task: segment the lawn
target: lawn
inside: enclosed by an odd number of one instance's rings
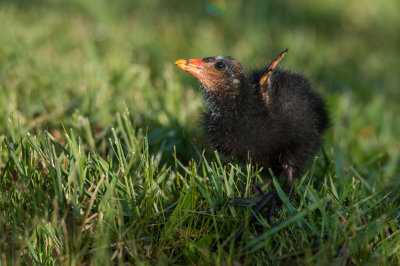
[[[400,79],[398,63],[400,59],[400,2],[395,0],[371,1],[342,0],[226,1],[164,1],[42,0],[29,1],[0,1],[0,264],[42,264],[49,265],[72,264],[133,264],[137,265],[168,264],[232,265],[273,264],[363,265],[368,264],[392,265],[400,263],[400,117]],[[279,191],[283,178],[267,179],[251,161],[243,165],[224,157],[210,148],[202,133],[201,116],[204,109],[201,90],[193,78],[174,66],[175,60],[182,58],[200,58],[222,54],[235,57],[248,69],[265,65],[286,48],[290,48],[280,67],[304,74],[327,101],[333,124],[323,137],[321,148],[300,179],[296,181],[293,193],[275,213],[275,226],[271,227],[261,216],[251,226],[245,222],[252,209],[232,206],[210,214],[206,210],[220,203],[225,205],[231,196],[249,196],[255,193],[251,183],[263,182],[265,191]],[[243,238],[237,243],[232,239],[243,224],[246,228]]]

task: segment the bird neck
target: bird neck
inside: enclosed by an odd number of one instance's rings
[[[263,103],[261,95],[257,89],[250,86],[242,88],[238,94],[228,94],[217,97],[206,92],[205,93],[205,99],[207,108],[210,114],[214,116],[220,116],[225,118],[230,117],[234,119],[240,119],[243,117],[247,117],[247,115],[253,115],[264,114],[266,111],[265,104]]]

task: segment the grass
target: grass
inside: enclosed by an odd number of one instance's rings
[[[219,265],[246,264],[398,264],[400,251],[399,166],[400,135],[398,77],[396,65],[400,56],[397,11],[400,5],[394,1],[366,1],[362,7],[355,1],[328,1],[323,4],[310,0],[300,3],[293,1],[243,3],[218,1],[187,3],[176,1],[116,1],[112,5],[104,1],[75,1],[0,2],[0,162],[0,246],[1,264],[215,264]],[[277,226],[271,228],[261,216],[252,226],[244,223],[252,209],[231,207],[210,215],[205,211],[219,203],[227,204],[228,197],[253,195],[252,182],[265,182],[265,191],[280,190],[281,179],[266,180],[252,164],[239,165],[211,150],[202,136],[200,125],[202,102],[197,83],[172,65],[176,59],[224,54],[235,56],[247,67],[265,64],[287,46],[289,50],[283,66],[306,74],[327,100],[334,124],[324,137],[322,147],[302,177],[296,181],[292,196],[275,215]],[[246,229],[242,242],[235,244],[232,239],[243,223]]]

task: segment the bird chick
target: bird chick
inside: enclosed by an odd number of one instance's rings
[[[201,59],[184,59],[174,62],[177,66],[193,75],[203,88],[207,110],[204,116],[204,131],[210,143],[217,151],[238,161],[244,163],[250,155],[252,162],[263,168],[263,172],[267,174],[270,168],[276,176],[284,175],[286,179],[283,189],[288,196],[293,186],[293,179],[299,176],[318,148],[323,131],[329,126],[329,120],[324,101],[311,87],[307,79],[301,75],[275,68],[288,50],[284,50],[268,67],[247,73],[238,61],[228,56],[218,56]],[[256,201],[258,205],[254,213],[260,212],[267,204],[271,205],[266,219],[271,223],[271,216],[276,205],[280,200],[277,193],[273,192],[251,199],[233,198],[230,203],[246,204]]]

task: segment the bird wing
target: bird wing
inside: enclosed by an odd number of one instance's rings
[[[266,72],[260,79],[259,84],[261,91],[262,94],[266,104],[268,104],[269,101],[268,96],[268,91],[271,86],[271,82],[270,79],[272,72],[283,58],[287,52],[289,50],[287,49],[286,49],[278,55],[268,67]]]

